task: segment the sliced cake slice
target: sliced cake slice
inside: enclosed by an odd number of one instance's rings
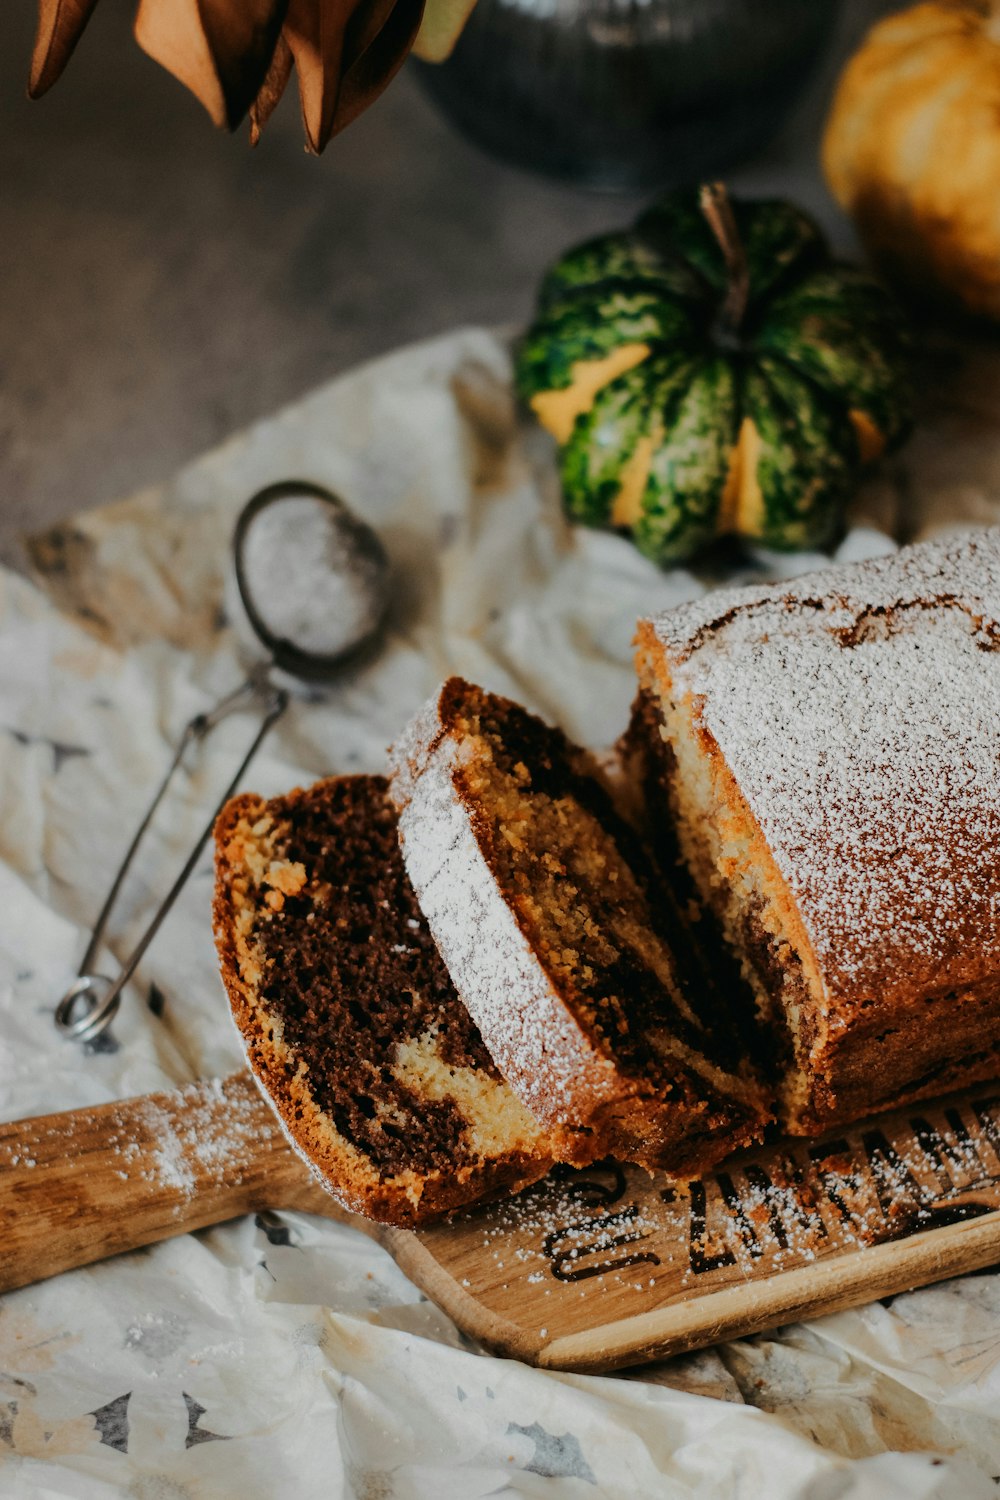
[[[641,689],[628,739],[665,864],[675,860],[702,909],[705,942],[728,943],[774,1036],[783,1123],[792,1133],[813,1134],[862,1115],[1000,1075],[1000,529],[910,547],[893,556],[809,575],[789,585],[727,591],[665,613],[640,626],[638,660]]]
[[[517,704],[452,677],[393,749],[391,793],[399,809],[403,859],[451,975],[498,1066],[527,1108],[559,1136],[561,1155],[582,1165],[606,1154],[691,1176],[759,1135],[769,1110],[763,1088],[739,1061],[719,1062],[734,1039],[717,1035],[690,978],[682,935],[650,901],[651,873],[636,837],[617,812],[596,759]]]
[[[229,802],[217,821],[214,927],[222,974],[250,1067],[298,1150],[344,1206],[383,1222],[410,1227],[538,1180],[552,1162],[545,1132],[500,1077],[440,958],[402,865],[394,810],[387,798],[384,777],[356,776],[331,779],[268,801],[247,793]]]

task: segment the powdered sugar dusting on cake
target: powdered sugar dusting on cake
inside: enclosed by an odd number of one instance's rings
[[[594,1099],[594,1071],[604,1063],[590,1051],[520,929],[487,864],[452,778],[462,750],[447,734],[436,696],[411,724],[391,752],[391,796],[399,808],[399,826],[405,864],[429,926],[454,983],[502,1073],[531,1110],[548,1123],[557,1124],[566,1118],[564,1103],[586,1065],[591,1077],[590,1099]]]
[[[692,692],[767,841],[799,909],[830,992],[855,995],[963,984],[1000,966],[1000,529],[906,549],[894,557],[809,576],[780,591],[759,589],[716,595],[659,617],[652,625],[667,654],[676,691]]]

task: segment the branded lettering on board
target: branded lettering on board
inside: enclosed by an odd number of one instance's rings
[[[582,1212],[544,1236],[542,1249],[552,1276],[562,1282],[582,1282],[598,1276],[672,1264],[675,1280],[729,1272],[772,1274],[836,1253],[893,1240],[1000,1210],[1000,1092],[863,1126],[815,1144],[789,1143],[690,1183],[659,1187],[652,1198],[634,1202],[635,1178],[611,1161],[563,1178],[563,1183]]]

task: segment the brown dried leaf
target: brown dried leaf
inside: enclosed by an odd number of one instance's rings
[[[360,0],[346,28],[341,63],[342,76],[372,44],[385,26],[398,0]]]
[[[243,118],[261,88],[273,56],[288,0],[141,0],[134,28],[139,45],[194,93],[217,125],[232,129]]]
[[[222,88],[201,21],[197,0],[140,0],[134,28],[136,40],[148,55],[177,77],[201,102],[217,126],[224,127],[227,122],[226,106]]]
[[[339,132],[352,122],[379,96],[405,62],[419,28],[425,0],[397,0],[385,24],[344,71],[332,133]]]
[[[345,30],[359,0],[290,0],[284,34],[293,55],[297,71],[304,127],[308,148],[315,153],[321,152],[332,134],[340,87],[342,58]]]
[[[215,62],[226,103],[228,124],[232,129],[243,119],[262,87],[272,64],[289,0],[199,0],[199,9],[208,45]]]
[[[39,0],[38,22],[29,77],[28,93],[31,98],[37,98],[44,94],[60,76],[74,50],[98,0]]]
[[[284,93],[293,69],[293,58],[285,36],[280,34],[276,43],[271,63],[260,90],[250,110],[250,145],[256,145],[263,129]]]

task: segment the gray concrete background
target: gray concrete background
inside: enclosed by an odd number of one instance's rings
[[[366,357],[465,322],[513,322],[528,316],[539,275],[548,260],[573,239],[628,219],[635,201],[578,192],[492,161],[454,134],[405,70],[380,101],[317,160],[306,156],[291,90],[257,150],[213,130],[197,103],[133,45],[126,0],[103,0],[65,77],[48,97],[32,105],[23,95],[35,17],[32,0],[7,0],[0,33],[0,549],[19,533],[166,476],[179,464],[262,414]],[[843,246],[851,239],[818,178],[815,147],[835,62],[885,0],[846,0],[838,47],[782,137],[732,179],[744,190],[782,190],[811,206]]]

